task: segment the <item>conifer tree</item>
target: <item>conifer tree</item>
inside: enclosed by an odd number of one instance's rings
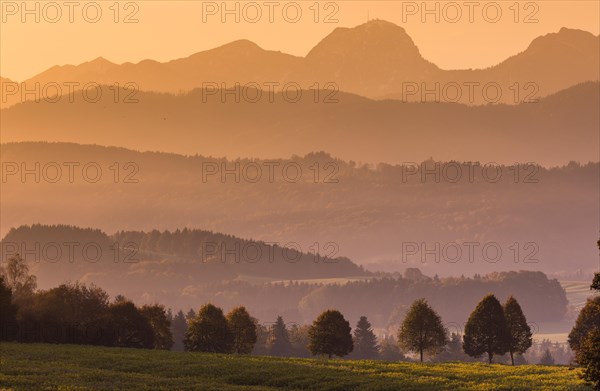
[[[379,355],[379,347],[377,343],[377,339],[371,327],[371,324],[365,316],[361,316],[354,331],[354,342],[353,357],[360,359],[376,359]]]

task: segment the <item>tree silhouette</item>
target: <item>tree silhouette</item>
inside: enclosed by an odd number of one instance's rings
[[[579,365],[581,365],[584,369],[583,378],[588,381],[593,383],[595,390],[600,390],[600,327],[596,327],[588,333],[581,343],[579,349],[576,353],[576,359]]]
[[[579,314],[575,324],[568,337],[568,341],[571,348],[576,353],[576,360],[578,364],[584,367],[583,378],[594,383],[595,390],[600,390],[600,296],[596,296],[587,300],[586,304],[582,309]]]
[[[195,318],[189,321],[184,340],[184,346],[187,351],[196,351],[216,353],[230,353],[233,345],[233,336],[226,319],[221,308],[219,308],[211,304],[205,304],[198,312]]]
[[[154,335],[154,349],[170,350],[174,343],[172,333],[170,328],[171,324],[168,318],[164,306],[156,304],[157,305],[144,305],[140,310],[141,314],[147,319],[152,328]]]
[[[368,321],[366,316],[361,316],[354,330],[354,342],[353,357],[360,359],[376,359],[379,355],[379,347],[377,343],[377,339],[371,327],[371,323]]]
[[[191,321],[191,320],[196,318],[196,313],[191,307],[190,309],[187,313],[185,317],[185,318],[187,322]]]
[[[18,303],[31,297],[31,296],[37,287],[37,281],[36,276],[29,274],[29,268],[24,259],[18,253],[10,257],[5,268],[1,271],[5,278],[5,282],[12,292],[14,302],[18,304]]]
[[[173,318],[171,325],[171,330],[173,338],[174,343],[172,349],[176,351],[183,351],[184,347],[183,342],[186,330],[187,330],[187,322],[184,313],[180,310]]]
[[[594,274],[594,277],[591,285],[590,288],[592,290],[600,291],[600,272]],[[600,238],[597,242],[598,247],[600,250]]]
[[[440,316],[430,307],[425,299],[419,299],[412,304],[399,330],[398,335],[399,345],[408,351],[419,352],[420,360],[422,363],[424,352],[435,354],[442,351],[448,340],[447,331],[444,327]]]
[[[494,295],[490,294],[482,299],[470,316],[465,327],[465,332],[463,340],[463,350],[469,355],[473,357],[479,357],[486,352],[488,356],[488,363],[492,364],[493,354],[503,355],[508,351],[510,340],[509,333],[501,304],[499,302]]]
[[[475,360],[473,358],[464,353],[462,346],[462,337],[457,333],[452,332],[450,336],[449,340],[444,349],[444,351],[437,355],[434,360],[436,362],[461,361],[464,362],[470,362]]]
[[[233,334],[233,352],[240,354],[250,354],[252,351],[257,340],[257,331],[255,323],[243,305],[235,308],[228,313],[227,318],[230,328]]]
[[[318,355],[325,354],[330,358],[334,355],[342,357],[353,351],[353,344],[350,325],[339,311],[335,310],[327,310],[320,314],[314,322],[309,330],[310,343],[309,344],[309,349],[313,355]]]
[[[546,349],[544,353],[540,359],[539,365],[548,365],[546,366],[554,365],[555,363],[554,358],[553,358],[549,349]]]
[[[592,290],[600,291],[600,273],[595,273],[593,281],[591,286],[590,287],[591,291]]]
[[[510,295],[503,308],[510,339],[508,348],[510,355],[512,365],[514,365],[514,353],[523,354],[532,346],[532,333],[520,306],[516,299]]]
[[[280,356],[284,357],[290,355],[293,349],[289,339],[289,334],[286,326],[281,316],[278,316],[276,322],[271,327],[271,336],[269,351],[271,355],[276,356]]]
[[[295,324],[290,327],[289,332],[290,342],[292,346],[293,350],[293,357],[311,357],[311,352],[307,349],[310,342],[309,333],[310,325],[299,325]]]
[[[120,302],[111,304],[109,308],[110,317],[114,332],[114,346],[123,347],[144,348],[149,349],[154,347],[154,332],[149,322],[132,302],[128,301],[122,301]]]
[[[380,344],[380,352],[379,359],[387,361],[406,361],[406,359],[400,348],[397,344],[396,340],[392,336],[388,336],[383,338]]]
[[[571,348],[576,352],[580,350],[580,346],[584,338],[595,328],[600,328],[600,296],[596,296],[592,298],[589,298],[579,314],[575,324],[568,337],[568,341]]]
[[[15,339],[17,335],[17,322],[16,318],[17,310],[17,306],[12,303],[12,292],[9,286],[5,282],[3,276],[0,276],[0,341],[10,341]]]

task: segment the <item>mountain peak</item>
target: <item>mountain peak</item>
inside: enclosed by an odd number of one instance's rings
[[[88,62],[88,64],[99,65],[114,65],[113,63],[100,56],[93,60]]]
[[[309,52],[306,58],[310,60],[316,60],[320,62],[345,63],[365,63],[388,62],[397,66],[420,63],[424,61],[417,47],[404,28],[387,21],[375,19],[352,28],[339,27],[327,36]]]
[[[215,49],[218,50],[226,50],[239,51],[237,50],[246,51],[258,51],[256,50],[262,51],[263,49],[255,43],[249,40],[245,39],[241,39],[225,44]]]
[[[89,69],[94,71],[95,72],[105,72],[109,71],[112,67],[117,66],[117,65],[109,61],[102,57],[98,57],[95,59],[81,64],[81,67]]]
[[[555,48],[566,45],[572,47],[584,48],[586,49],[590,48],[594,51],[594,47],[597,47],[599,37],[592,34],[592,33],[578,29],[574,29],[563,27],[557,32],[551,33],[540,36],[533,40],[528,48],[534,49],[547,48]],[[592,47],[587,46],[592,44]]]
[[[393,30],[400,31],[406,35],[405,29],[391,22],[385,20],[379,19],[372,19],[360,25],[358,25],[353,29],[373,29],[375,28]]]

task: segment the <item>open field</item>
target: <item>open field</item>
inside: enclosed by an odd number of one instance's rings
[[[579,311],[585,304],[587,299],[595,295],[593,291],[590,290],[590,281],[560,281],[562,287],[565,289],[569,303],[569,304],[573,306]]]
[[[364,361],[305,359],[285,359],[269,357],[225,355],[64,345],[1,343],[0,348],[0,388],[12,390],[113,390],[119,389],[152,390],[270,390],[278,389],[299,390],[512,390],[589,390],[578,377],[578,370],[555,366],[511,366],[462,363],[428,364]]]

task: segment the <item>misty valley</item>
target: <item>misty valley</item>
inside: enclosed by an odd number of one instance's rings
[[[0,390],[555,390],[600,391],[600,4],[596,2],[408,2],[398,1],[306,2],[92,2],[85,0],[68,4],[1,1],[0,154]]]

